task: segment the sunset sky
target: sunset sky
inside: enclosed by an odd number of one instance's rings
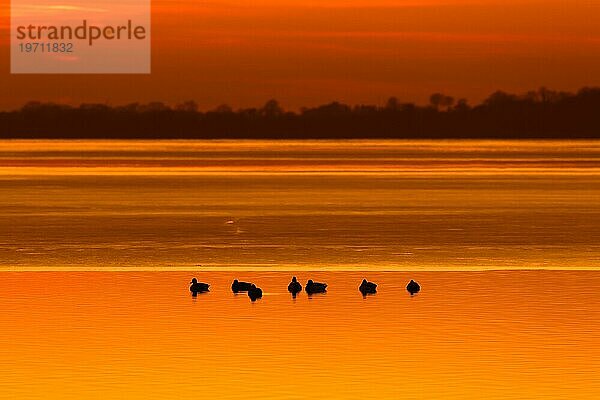
[[[278,98],[285,108],[294,108],[337,100],[352,103],[382,103],[392,94],[404,101],[425,102],[431,92],[440,91],[477,102],[496,89],[519,92],[543,86],[563,90],[575,90],[582,86],[600,84],[600,0],[317,0],[228,0],[154,0],[152,14],[152,75],[9,75],[9,0],[0,0],[0,109],[12,109],[29,100],[121,104],[129,102],[158,100],[173,103],[194,99],[205,110],[226,102],[235,107],[260,105],[270,98]]]

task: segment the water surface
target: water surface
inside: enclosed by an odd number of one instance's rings
[[[303,283],[310,277],[328,282],[328,294],[309,297],[303,292],[294,301],[286,291],[290,274],[278,272],[227,273],[213,272],[196,275],[212,284],[212,292],[192,298],[186,287],[192,274],[185,272],[29,272],[0,274],[0,399],[185,399],[210,398],[229,399],[293,399],[310,398],[387,399],[596,399],[600,390],[600,318],[600,273],[591,271],[539,271],[367,273],[367,277],[379,283],[379,294],[365,298],[356,290],[365,273],[303,271],[297,275]],[[229,288],[233,277],[252,280],[265,290],[264,298],[252,304],[246,295],[234,295]],[[423,290],[412,298],[403,288],[410,277],[422,283]]]
[[[275,142],[215,141],[2,141],[0,147],[0,399],[249,399],[343,398],[348,399],[597,399],[600,392],[600,272],[600,142],[435,141]],[[293,272],[304,283],[309,277],[329,283],[328,294],[293,298],[285,290]],[[266,293],[255,303],[229,290],[233,278],[255,281]],[[212,284],[212,292],[192,298],[187,285],[193,275]],[[356,289],[364,276],[379,283],[379,294],[363,298]],[[418,280],[424,289],[413,298],[403,289],[410,278]]]
[[[471,270],[494,269],[599,269],[600,265],[600,142],[460,141],[330,141],[284,142],[263,141],[5,141],[0,143],[0,269],[21,270],[74,269],[78,270],[187,269],[289,270],[306,269],[341,270]]]

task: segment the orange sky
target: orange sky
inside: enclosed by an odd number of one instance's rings
[[[600,85],[600,0],[420,0],[254,0],[157,0],[153,1],[152,50],[152,74],[148,76],[52,75],[9,75],[8,25],[9,26],[8,0],[0,0],[0,109],[13,108],[31,99],[75,103],[90,101],[118,104],[126,102],[160,100],[172,103],[194,98],[204,110],[225,102],[237,106],[259,105],[269,98],[278,98],[288,109],[335,100],[353,103],[381,103],[392,94],[404,101],[424,102],[432,91],[443,91],[475,102],[496,89],[523,91],[544,85],[555,89],[574,90],[585,85]]]

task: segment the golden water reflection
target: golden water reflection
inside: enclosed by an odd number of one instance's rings
[[[596,141],[144,141],[0,141],[0,261],[1,270],[188,270],[196,268],[250,270],[478,270],[501,269],[599,269],[600,261],[600,143]]]
[[[596,399],[600,390],[600,313],[599,289],[600,273],[563,271],[507,271],[503,272],[442,272],[388,273],[298,272],[298,277],[303,283],[310,277],[329,283],[328,294],[308,298],[303,291],[294,301],[286,290],[289,273],[197,273],[193,275],[212,284],[212,292],[192,298],[187,288],[192,273],[176,272],[0,273],[0,399],[117,399],[215,398],[232,399],[262,398],[431,399]],[[252,304],[245,294],[233,295],[229,287],[234,277],[255,282],[266,291],[263,299]],[[356,289],[364,276],[379,283],[379,293],[364,299]],[[403,289],[410,277],[419,281],[424,289],[413,298]]]

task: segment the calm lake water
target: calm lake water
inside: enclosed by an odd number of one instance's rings
[[[303,292],[294,301],[286,290],[290,274],[281,272],[209,272],[196,275],[212,284],[212,292],[192,298],[187,290],[190,272],[25,272],[0,274],[0,399],[249,399],[294,399],[315,398],[358,399],[597,399],[600,392],[600,296],[600,273],[591,271],[534,271],[345,273],[347,272],[298,272],[303,284],[310,276],[330,284],[328,294],[309,297]],[[229,285],[234,277],[252,280],[265,290],[263,298],[252,304],[246,295],[232,295]],[[364,299],[356,288],[364,275],[379,283],[379,293]],[[421,282],[423,290],[412,298],[403,288],[411,277]]]
[[[88,141],[0,141],[0,399],[248,399],[344,398],[357,399],[598,399],[600,390],[600,142],[426,141],[289,142],[197,141],[150,142]],[[292,274],[328,282],[328,294],[293,298],[285,290]],[[266,293],[257,303],[229,291],[233,278],[256,282]],[[212,284],[212,292],[192,298],[187,286],[193,276]],[[356,289],[363,277],[379,283],[379,293],[364,299]],[[410,279],[418,280],[424,289],[412,298],[404,289]]]
[[[131,142],[103,141],[44,142],[0,141],[0,260],[0,269],[23,270],[221,269],[426,270],[464,270],[533,268],[586,269],[600,267],[600,142],[484,142],[462,141],[420,142],[385,141],[381,142],[221,142]]]

